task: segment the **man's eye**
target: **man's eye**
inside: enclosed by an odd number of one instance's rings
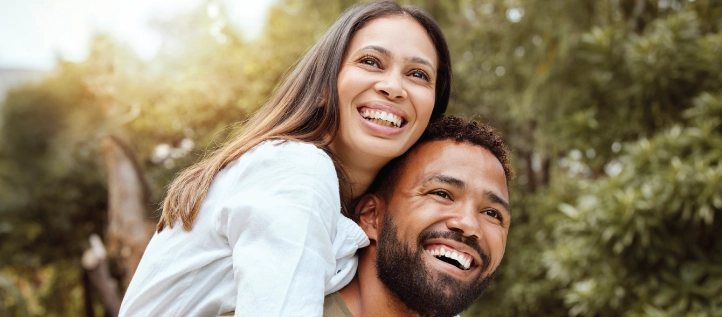
[[[450,197],[449,193],[446,192],[441,190],[439,190],[431,192],[431,194],[436,195],[445,199],[450,199]]]

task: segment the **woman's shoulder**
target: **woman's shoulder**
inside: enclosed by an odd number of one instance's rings
[[[260,143],[250,150],[247,154],[253,154],[251,153],[270,155],[287,155],[291,156],[300,155],[319,156],[322,158],[330,160],[330,158],[325,151],[312,144],[299,141],[288,140],[272,139]]]
[[[237,160],[226,167],[231,170],[246,169],[258,170],[258,172],[267,171],[282,170],[292,174],[306,174],[311,173],[318,176],[319,173],[326,174],[335,178],[336,174],[333,162],[326,152],[312,144],[298,141],[284,140],[279,140],[275,139],[265,141],[260,143],[244,154]]]
[[[270,163],[280,163],[285,164],[306,166],[327,165],[333,166],[333,162],[327,153],[323,150],[312,144],[298,141],[273,139],[262,142],[243,155],[240,159],[250,159],[267,161]]]

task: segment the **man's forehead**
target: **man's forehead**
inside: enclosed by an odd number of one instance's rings
[[[499,186],[503,186],[506,193],[506,179],[502,165],[493,154],[481,146],[464,142],[456,142],[452,140],[441,140],[428,142],[416,146],[408,155],[406,165],[401,178],[406,182],[405,186],[418,186],[429,180],[441,180],[437,175],[441,175],[468,181],[476,179],[480,176],[493,179]]]
[[[440,140],[426,142],[415,147],[409,154],[407,160],[407,166],[405,172],[416,173],[423,172],[417,168],[423,167],[425,172],[433,173],[451,169],[457,166],[477,166],[481,164],[484,156],[483,153],[486,149],[480,146],[471,144],[464,142],[458,142],[451,140]],[[415,165],[415,168],[411,168],[408,165]]]

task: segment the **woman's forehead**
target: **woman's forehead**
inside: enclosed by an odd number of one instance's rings
[[[357,51],[365,48],[374,47],[381,48],[392,54],[402,58],[411,60],[418,58],[429,60],[435,70],[438,68],[438,59],[436,48],[426,30],[420,23],[411,17],[402,15],[393,15],[391,16],[379,17],[368,22],[354,34],[347,49],[347,54],[352,54]]]

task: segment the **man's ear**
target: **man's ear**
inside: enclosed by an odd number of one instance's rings
[[[366,194],[361,197],[355,209],[355,212],[358,217],[358,224],[364,231],[371,241],[377,241],[379,233],[379,224],[383,216],[385,209],[385,201],[375,194]]]

